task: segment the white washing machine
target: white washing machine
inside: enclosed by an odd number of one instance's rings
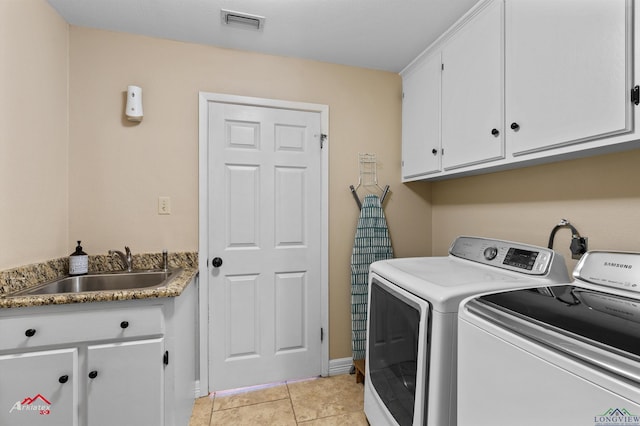
[[[463,298],[485,292],[567,282],[569,278],[563,257],[548,249],[519,243],[473,237],[459,237],[453,243],[446,257],[392,259],[371,264],[369,279],[368,331],[365,377],[365,413],[371,425],[413,425],[448,426],[456,424],[456,359],[458,306]]]
[[[462,301],[459,313],[458,422],[460,426],[554,425],[571,426],[640,425],[640,253],[589,252],[581,259],[574,272],[575,282],[565,285],[534,288],[483,295]]]

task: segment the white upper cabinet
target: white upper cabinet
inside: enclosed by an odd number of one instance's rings
[[[419,178],[440,171],[440,109],[441,87],[441,61],[440,52],[436,52],[417,65],[412,71],[403,77],[402,130],[402,171],[403,179],[410,179]]]
[[[446,42],[442,50],[443,69],[442,74],[442,166],[444,170],[490,161],[504,157],[503,116],[503,95],[504,91],[503,68],[503,2],[496,1],[481,10]]]
[[[630,74],[632,65],[631,42],[631,9],[628,0],[506,0],[506,108],[507,138],[515,156],[624,132],[631,130]]]
[[[634,31],[638,13],[633,0],[482,0],[401,73],[404,87],[403,120],[403,180],[436,179],[481,173],[640,147],[640,136],[634,126],[640,115],[632,89],[640,77],[638,63],[640,38]]]

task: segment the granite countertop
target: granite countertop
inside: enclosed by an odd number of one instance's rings
[[[198,273],[198,253],[187,252],[169,254],[169,269],[182,269],[181,273],[166,286],[159,288],[146,288],[140,289],[53,294],[12,296],[13,293],[32,287],[42,283],[68,276],[68,258],[55,259],[50,261],[0,272],[0,308],[10,308],[79,303],[104,302],[109,301],[172,297],[179,296]],[[121,271],[122,267],[118,258],[103,255],[89,256],[89,273]],[[159,269],[163,258],[161,252],[148,254],[134,255],[134,269],[142,270]]]

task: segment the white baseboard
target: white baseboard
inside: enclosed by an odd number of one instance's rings
[[[207,396],[208,394],[206,391],[201,389],[201,384],[200,380],[195,380],[194,385],[194,391],[195,397],[196,399],[202,397]]]
[[[351,357],[335,359],[329,360],[329,376],[331,376],[350,373],[351,368],[353,364],[353,361]]]
[[[353,363],[352,357],[345,358],[329,360],[329,376],[332,376],[344,374],[350,374]],[[197,379],[194,383],[194,391],[196,399],[200,397],[207,396],[206,390],[201,389],[201,381]]]

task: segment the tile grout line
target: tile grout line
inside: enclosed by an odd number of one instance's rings
[[[296,411],[294,406],[293,403],[289,386],[289,381],[285,382],[287,391],[288,397],[291,407],[294,416],[294,420],[297,426],[299,423],[297,417]]]
[[[245,404],[237,406],[233,406],[231,407],[214,410],[212,408],[212,412],[216,411],[219,412],[226,411],[248,407],[253,407],[265,404],[268,404],[273,402],[282,401],[291,398],[277,398],[279,399],[274,399],[266,401],[262,401],[258,402]]]
[[[279,398],[256,402],[244,405],[228,407],[227,408],[215,410],[216,403],[219,398],[223,401],[227,398],[213,394],[208,395],[211,404],[211,408],[208,414],[209,419],[203,418],[202,426],[212,426],[218,417],[216,413],[229,410],[235,410],[253,407],[253,409],[259,409],[258,407],[264,404],[269,404],[278,401],[286,404],[285,399],[289,398],[289,405],[291,408],[293,416],[293,425],[300,426],[307,425],[315,419],[298,419],[298,415],[297,411],[302,410],[306,407],[306,402],[302,401],[302,406],[297,406],[293,401],[291,385],[301,381],[295,380],[291,381],[284,381],[281,384],[286,386],[284,390],[285,396],[280,392],[270,396],[280,396]],[[319,416],[315,420],[337,418],[341,415],[346,415],[351,413],[351,411],[345,412],[341,411],[331,412],[321,416],[319,412],[315,414]],[[337,389],[347,388],[343,385],[344,380],[339,380],[332,385]],[[318,385],[323,388],[327,385],[318,381]],[[333,401],[341,405],[339,401]],[[304,389],[308,388],[305,384]],[[353,412],[360,411],[355,409]],[[293,388],[299,389],[297,386]],[[225,406],[224,402],[221,406]],[[328,399],[333,400],[333,398]]]
[[[208,424],[210,426],[212,425],[213,418],[213,414],[216,396],[215,397],[215,393],[213,393],[207,396],[211,398],[211,409],[209,413],[209,417]]]

